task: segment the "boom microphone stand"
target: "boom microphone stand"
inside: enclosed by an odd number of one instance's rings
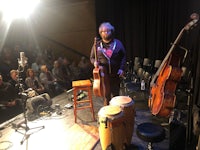
[[[19,93],[18,93],[21,98],[21,102],[23,110],[24,119],[24,123],[18,126],[19,127],[14,130],[24,135],[23,138],[20,143],[21,145],[25,142],[24,141],[28,139],[33,132],[32,133],[28,133],[28,131],[34,129],[38,129],[40,130],[44,128],[44,126],[41,126],[33,128],[29,128],[28,125],[26,113],[26,104],[28,96],[28,92],[27,94],[25,90],[24,91],[21,75],[21,73],[25,72],[24,71],[24,67],[25,67],[27,63],[27,59],[24,54],[24,52],[20,52],[20,59],[18,59],[18,82],[17,84],[19,88]],[[21,128],[22,128],[26,131],[24,132],[19,131],[20,127]]]

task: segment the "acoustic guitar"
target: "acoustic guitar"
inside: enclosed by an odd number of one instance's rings
[[[102,83],[103,78],[102,73],[99,67],[97,65],[93,70],[93,80],[94,78],[93,87],[93,92],[95,96],[99,96],[100,97],[104,96],[104,92],[103,81]],[[97,51],[96,47],[97,39],[95,36],[94,41],[94,48],[95,60],[97,63]]]

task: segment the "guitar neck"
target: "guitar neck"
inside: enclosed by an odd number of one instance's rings
[[[97,41],[97,37],[95,37],[94,40],[94,49],[95,61],[97,61],[97,50],[96,45]]]

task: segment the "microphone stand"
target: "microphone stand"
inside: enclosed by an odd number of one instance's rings
[[[25,142],[24,141],[28,139],[33,132],[32,133],[28,133],[29,130],[36,129],[40,129],[38,130],[44,129],[45,126],[41,126],[32,128],[29,128],[26,114],[26,104],[28,97],[28,93],[26,93],[23,87],[23,83],[20,81],[22,81],[21,74],[24,70],[25,65],[22,65],[18,59],[19,66],[18,64],[18,78],[17,83],[18,81],[17,86],[19,87],[19,91],[18,95],[20,96],[22,102],[21,102],[23,110],[24,121],[18,126],[17,127],[15,130],[15,131],[20,133],[24,135],[20,143],[21,145]],[[21,128],[25,130],[25,132],[23,132],[19,131],[20,128],[21,130]]]
[[[187,143],[186,147],[187,146],[190,144],[191,144],[192,134],[192,125],[193,127],[192,122],[192,117],[193,101],[193,78],[191,77],[189,85],[189,89],[187,90],[186,90],[188,101],[187,99],[188,113],[187,121],[186,136],[186,145]]]

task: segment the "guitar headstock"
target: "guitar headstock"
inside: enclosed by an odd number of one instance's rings
[[[94,37],[94,43],[98,42],[97,41],[97,37]]]
[[[197,23],[199,19],[199,15],[196,13],[192,13],[194,14],[191,14],[190,18],[192,19],[189,23],[188,22],[184,28],[186,30],[188,30],[195,26],[196,26]]]

